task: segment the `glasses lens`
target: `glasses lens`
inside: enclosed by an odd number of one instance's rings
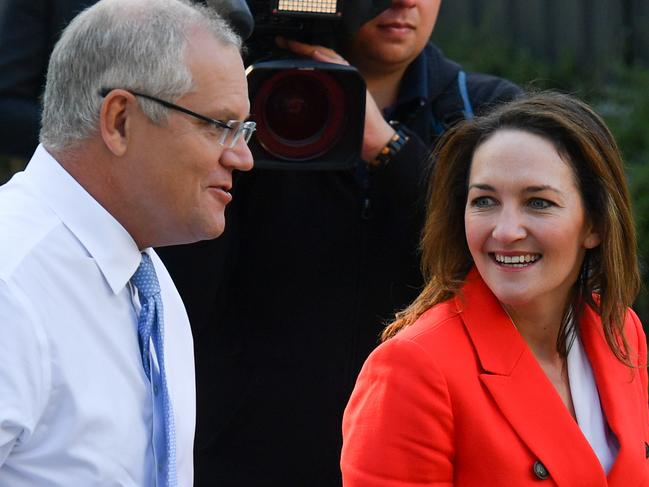
[[[229,127],[229,121],[228,123],[228,127],[224,127],[220,126],[217,128],[221,131],[220,134],[219,143],[224,146],[229,147],[230,147],[233,129]]]
[[[223,132],[221,136],[220,144],[228,148],[234,148],[241,137],[247,144],[255,130],[256,123],[254,122],[227,121],[228,128],[223,128]]]
[[[242,127],[243,136],[246,143],[250,142],[249,141],[256,129],[256,125],[255,122],[247,121],[249,122],[244,122],[243,126]]]
[[[230,148],[234,148],[241,136],[243,127],[243,123],[236,121],[229,121],[228,124],[231,130],[228,130],[226,147]]]

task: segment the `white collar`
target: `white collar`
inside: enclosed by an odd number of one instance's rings
[[[602,409],[592,368],[578,334],[569,351],[567,359],[567,365],[571,395],[577,421],[582,432],[590,444],[607,474],[609,472],[616,458],[619,447],[616,439],[609,427]]]
[[[43,146],[39,144],[25,171],[26,175],[36,193],[54,212],[76,237],[94,260],[114,293],[120,292],[128,282],[139,265],[141,259],[140,252],[134,240],[122,225],[81,186],[49,153]]]

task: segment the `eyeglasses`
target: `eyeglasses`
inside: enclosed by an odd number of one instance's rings
[[[256,129],[256,123],[252,121],[241,121],[235,120],[223,121],[215,119],[199,114],[188,109],[156,97],[129,90],[125,90],[135,96],[144,98],[150,100],[170,109],[182,112],[195,118],[213,125],[221,130],[221,134],[219,138],[219,143],[228,148],[234,148],[238,141],[242,138],[247,144]],[[99,94],[104,97],[115,88],[108,89],[100,89]]]

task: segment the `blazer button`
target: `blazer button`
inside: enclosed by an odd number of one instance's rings
[[[543,480],[547,479],[549,477],[549,473],[547,469],[541,462],[537,460],[533,465],[533,471],[535,475],[538,479]]]
[[[645,455],[646,459],[649,458],[649,445],[646,441],[644,444],[645,444]]]

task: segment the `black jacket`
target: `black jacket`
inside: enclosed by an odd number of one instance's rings
[[[458,64],[449,61],[431,44],[422,55],[427,57],[429,104],[397,107],[394,117],[406,125],[410,140],[389,164],[370,173],[368,186],[361,182],[354,171],[308,172],[254,169],[236,179],[234,201],[228,209],[225,235],[216,240],[160,251],[186,303],[194,331],[197,374],[196,486],[340,486],[339,461],[342,413],[362,363],[377,343],[382,328],[417,295],[422,284],[417,249],[430,164],[428,156],[433,140],[432,119],[448,123],[462,117],[462,103],[457,88]],[[478,113],[493,103],[514,97],[519,89],[505,80],[481,74],[468,74],[467,86],[473,107]]]
[[[84,8],[92,4],[96,0],[5,0],[4,9],[0,9],[0,154],[13,155],[28,159],[36,147],[39,133],[41,108],[39,98],[44,87],[48,61],[51,52],[63,29],[72,18]]]

